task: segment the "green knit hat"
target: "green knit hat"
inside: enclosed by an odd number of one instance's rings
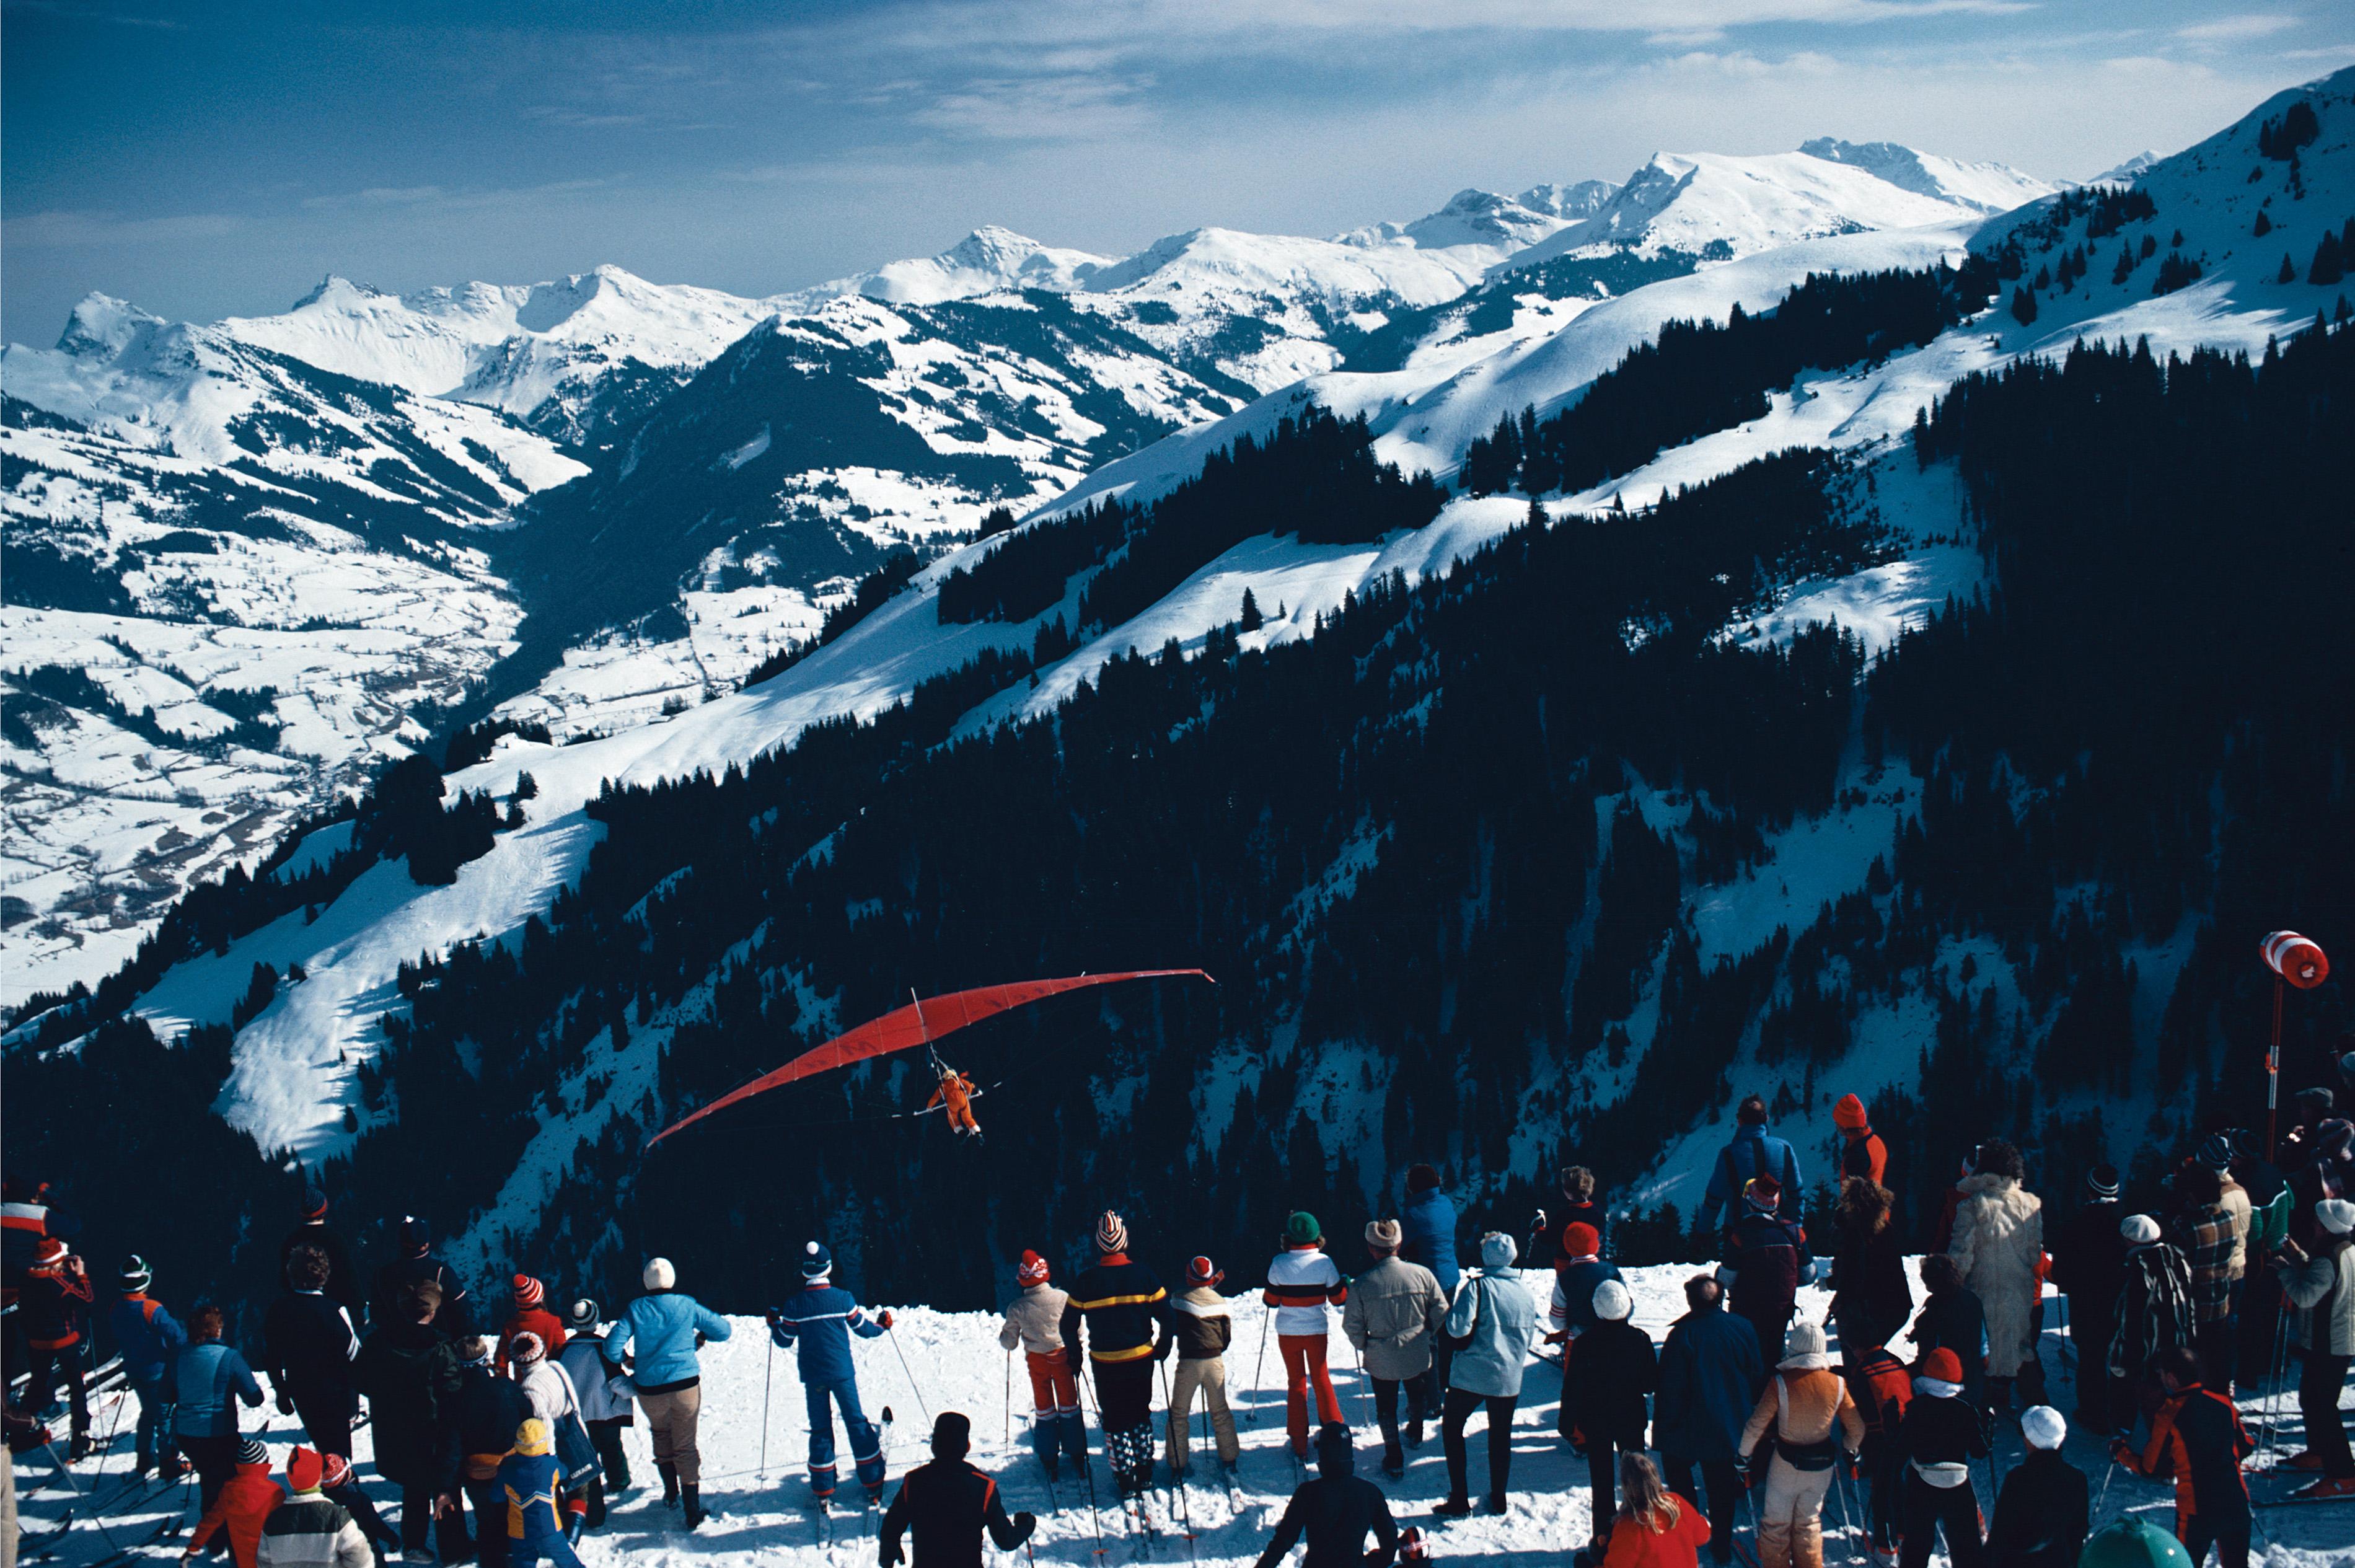
[[[1294,1246],[1321,1243],[1323,1236],[1321,1226],[1314,1215],[1305,1211],[1295,1211],[1288,1218],[1285,1226],[1286,1242]]]

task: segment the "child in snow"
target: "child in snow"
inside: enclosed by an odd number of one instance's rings
[[[2067,1424],[2058,1411],[2040,1404],[2022,1413],[2020,1429],[2028,1449],[2021,1462],[2004,1478],[1987,1540],[1987,1568],[2074,1568],[2089,1529],[2089,1493],[2086,1477],[2060,1455]]]
[[[812,1493],[822,1505],[837,1488],[833,1413],[838,1407],[851,1447],[856,1475],[871,1501],[880,1501],[886,1468],[878,1432],[862,1413],[849,1343],[851,1334],[872,1339],[890,1329],[893,1319],[887,1309],[869,1320],[850,1293],[831,1284],[832,1253],[821,1242],[808,1242],[800,1267],[805,1286],[796,1296],[767,1316],[773,1341],[781,1348],[796,1349],[799,1372],[805,1387],[809,1435],[808,1475]]]
[[[1181,1478],[1190,1473],[1190,1413],[1197,1391],[1201,1394],[1212,1431],[1220,1471],[1231,1477],[1239,1459],[1239,1441],[1227,1397],[1223,1353],[1231,1339],[1231,1318],[1227,1300],[1217,1291],[1225,1275],[1208,1256],[1197,1255],[1188,1264],[1186,1290],[1171,1299],[1171,1327],[1178,1360],[1168,1399],[1169,1463]]]
[[[1286,1429],[1295,1455],[1305,1461],[1309,1452],[1308,1402],[1313,1386],[1319,1424],[1340,1424],[1342,1416],[1327,1365],[1328,1306],[1341,1306],[1348,1300],[1348,1284],[1325,1251],[1321,1225],[1312,1214],[1297,1211],[1286,1220],[1284,1249],[1271,1262],[1263,1302],[1275,1312],[1274,1327],[1287,1379]]]
[[[1923,1355],[1899,1432],[1900,1452],[1907,1466],[1901,1487],[1902,1568],[1926,1568],[1937,1534],[1943,1531],[1952,1568],[1978,1568],[1985,1556],[1981,1520],[1970,1472],[1970,1460],[1988,1456],[1991,1445],[1986,1418],[1964,1395],[1961,1360],[1952,1349],[1941,1347]]]
[[[547,1423],[534,1417],[519,1424],[512,1451],[501,1461],[496,1477],[506,1502],[506,1556],[511,1568],[536,1568],[542,1558],[549,1559],[559,1568],[583,1568],[566,1532],[560,1466],[554,1456],[553,1438]]]
[[[1049,1264],[1036,1250],[1025,1250],[1016,1275],[1021,1292],[1006,1309],[998,1339],[1008,1352],[1019,1346],[1024,1351],[1035,1407],[1032,1438],[1034,1449],[1050,1482],[1059,1476],[1060,1452],[1066,1449],[1077,1464],[1087,1464],[1087,1445],[1083,1418],[1072,1367],[1060,1328],[1068,1295],[1050,1283]]]

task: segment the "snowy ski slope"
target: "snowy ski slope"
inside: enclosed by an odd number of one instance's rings
[[[1195,1484],[1152,1497],[1153,1536],[1137,1536],[1114,1503],[1099,1434],[1090,1423],[1098,1512],[1072,1471],[1050,1492],[1026,1445],[1022,1420],[1028,1381],[996,1343],[996,1317],[895,1307],[898,1327],[883,1339],[852,1341],[864,1406],[871,1419],[890,1406],[889,1488],[928,1456],[929,1415],[954,1408],[973,1421],[975,1463],[999,1479],[1008,1509],[1039,1515],[1029,1555],[988,1553],[998,1562],[1250,1564],[1263,1549],[1299,1475],[1284,1452],[1281,1371],[1252,1370],[1266,1316],[1252,1292],[1233,1297],[1234,1341],[1226,1360],[1243,1449],[1237,1490],[1217,1485],[1197,1414]],[[871,1561],[879,1516],[849,1505],[835,1512],[829,1543],[805,1506],[806,1424],[791,1352],[771,1355],[761,1319],[734,1317],[734,1336],[702,1351],[704,1501],[716,1516],[692,1536],[661,1503],[643,1424],[624,1433],[635,1485],[581,1550],[590,1568],[630,1564],[847,1568]],[[1555,1434],[1560,1375],[1550,1364],[1531,1363],[1515,1423],[1511,1512],[1440,1523],[1428,1511],[1446,1490],[1436,1428],[1397,1482],[1381,1477],[1369,1390],[1337,1329],[1334,1337],[1335,1381],[1356,1439],[1359,1472],[1383,1487],[1398,1521],[1424,1529],[1435,1559],[1562,1563],[1593,1533],[1587,1468]],[[111,1551],[95,1525],[125,1545],[144,1539],[166,1519],[181,1488],[113,1503],[129,1461],[131,1409],[103,1396],[93,1410],[99,1435],[114,1435],[99,1465],[80,1467],[73,1481],[94,1490],[103,1509],[93,1524],[88,1508],[48,1560],[59,1568],[94,1568]],[[2343,1504],[2260,1509],[2254,1562],[2265,1568],[2334,1568],[2348,1562],[2355,1525]],[[2130,1514],[2171,1529],[2172,1488],[2106,1471],[2100,1440],[2073,1426],[2063,1453],[2094,1482],[2098,1524]],[[1682,1309],[1681,1285],[1690,1264],[1628,1270],[1636,1322],[1658,1341]],[[26,1524],[36,1531],[57,1520],[74,1495],[41,1453],[16,1460],[16,1479]],[[1852,1485],[1826,1505],[1828,1563],[1869,1561],[1850,1521],[1862,1524],[1863,1494]],[[2042,1351],[2056,1399],[2068,1408],[2073,1356],[2050,1305]],[[2272,1460],[2301,1446],[2295,1403],[2244,1395],[2241,1405],[2254,1430],[2275,1408],[2285,1429]],[[367,1491],[390,1520],[398,1492],[373,1476],[365,1426],[354,1445]],[[1999,1422],[1994,1471],[2009,1473],[2024,1453],[2016,1426]],[[279,1471],[300,1430],[282,1417],[263,1436]],[[1469,1461],[1476,1495],[1485,1475],[1485,1450],[1476,1417]],[[2283,1494],[2290,1482],[2257,1472],[2250,1483],[2259,1501]],[[1816,1288],[1802,1292],[1802,1312],[1820,1320],[1827,1297]],[[1989,1467],[1973,1467],[1982,1509],[1992,1509]],[[1260,1260],[1222,1260],[1235,1276],[1254,1273]],[[681,1287],[694,1289],[694,1260],[683,1259]],[[1344,1267],[1360,1266],[1357,1248],[1340,1247]],[[1550,1290],[1549,1275],[1524,1274],[1533,1289]]]

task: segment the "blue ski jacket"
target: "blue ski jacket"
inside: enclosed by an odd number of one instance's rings
[[[641,1393],[666,1393],[698,1382],[698,1337],[718,1342],[730,1338],[731,1325],[686,1294],[671,1290],[648,1292],[631,1303],[613,1329],[607,1334],[602,1352],[608,1364],[619,1370],[622,1357],[635,1345],[632,1381]]]
[[[826,1283],[806,1287],[768,1315],[773,1342],[781,1348],[796,1349],[800,1376],[806,1385],[836,1386],[856,1382],[849,1344],[850,1334],[871,1339],[887,1331],[878,1319],[867,1316],[850,1293]]]
[[[1452,1300],[1462,1277],[1456,1246],[1457,1212],[1453,1201],[1434,1187],[1416,1195],[1405,1204],[1399,1217],[1403,1236],[1399,1256],[1430,1270]]]
[[[125,1294],[114,1304],[110,1315],[110,1326],[126,1376],[135,1382],[154,1382],[161,1378],[188,1342],[185,1330],[162,1304],[142,1293]]]

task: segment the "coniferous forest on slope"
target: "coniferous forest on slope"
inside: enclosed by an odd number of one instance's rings
[[[618,1129],[568,1181],[541,1233],[516,1239],[516,1264],[596,1291],[657,1246],[725,1261],[706,1298],[749,1309],[773,1286],[736,1239],[820,1230],[843,1238],[869,1294],[979,1307],[1023,1245],[1061,1254],[1105,1202],[1171,1249],[1255,1253],[1286,1209],[1306,1206],[1345,1235],[1412,1158],[1446,1168],[1475,1223],[1517,1229],[1558,1157],[1624,1180],[1676,1125],[1746,1089],[1725,1077],[1746,1035],[1827,1096],[1859,1010],[1904,991],[1932,994],[1941,1020],[1921,1083],[1938,1117],[1899,1097],[1873,1107],[1905,1161],[1913,1216],[1971,1140],[2008,1135],[2036,1147],[2044,1187],[2066,1191],[2098,1152],[2051,1111],[2054,1096],[2124,1083],[2133,1059],[2131,954],[2191,923],[2199,934],[2158,1027],[2160,1086],[2194,1083],[2244,1121],[2262,1115],[2262,987],[2247,950],[2281,906],[2345,913],[2355,890],[2355,816],[2350,813],[2349,478],[2355,437],[2355,336],[2318,324],[2259,362],[2097,347],[1955,387],[1914,432],[1921,461],[1958,463],[1998,590],[1908,635],[1868,670],[1854,639],[1824,629],[1764,650],[1720,639],[1778,582],[1864,565],[1875,546],[1853,479],[1821,453],[1784,453],[1635,515],[1528,525],[1440,578],[1358,597],[1308,640],[1244,653],[1235,628],[1193,659],[1163,649],[1118,662],[1047,720],[948,742],[950,723],[988,687],[820,728],[747,770],[602,798],[607,836],[582,882],[511,946],[466,947],[412,974],[375,1097],[400,1113],[326,1177],[348,1214],[425,1213],[446,1232],[498,1189],[558,1076],[602,1030],[641,1031],[687,998],[645,1124],[657,1124],[791,1055],[804,997],[839,991],[842,1023],[927,992],[1029,974],[1199,964],[1223,984],[1107,992],[971,1031],[958,1059],[986,1083],[984,1149],[955,1148],[929,1123],[845,1120],[907,1109],[922,1091],[890,1070],[765,1101],[642,1156]],[[120,1149],[69,1112],[17,1131],[13,1157],[68,1179],[89,1213],[120,1213],[198,1179],[273,1221],[293,1179],[198,1113],[227,1051],[163,1051],[135,1022],[108,1027],[80,1054],[15,1064],[10,1087],[50,1106],[112,1104],[112,1126],[214,1125],[220,1137]],[[1738,872],[1777,826],[1835,804],[1846,760],[1915,769],[1924,798],[1868,886],[1744,960],[1705,965],[1678,912],[1686,891]],[[2043,1046],[2013,1057],[2019,1017],[1932,961],[1949,937],[1999,943]],[[157,1260],[192,1285],[239,1286],[275,1264],[208,1235],[173,1236]],[[1657,968],[1658,1028],[1621,1106],[1598,1112],[1580,1088],[1627,1051],[1623,1026]],[[1684,854],[1614,797],[1640,784],[1705,802]],[[1318,1115],[1330,1063],[1370,1105],[1368,1144],[1342,1146]],[[1359,463],[1367,488],[1327,487],[1307,527],[1335,530],[1401,481]],[[1676,1217],[1657,1214],[1622,1231],[1629,1260],[1681,1251]],[[1360,863],[1322,912],[1307,891]],[[1535,1159],[1515,1154],[1516,1125],[1542,1130]]]

